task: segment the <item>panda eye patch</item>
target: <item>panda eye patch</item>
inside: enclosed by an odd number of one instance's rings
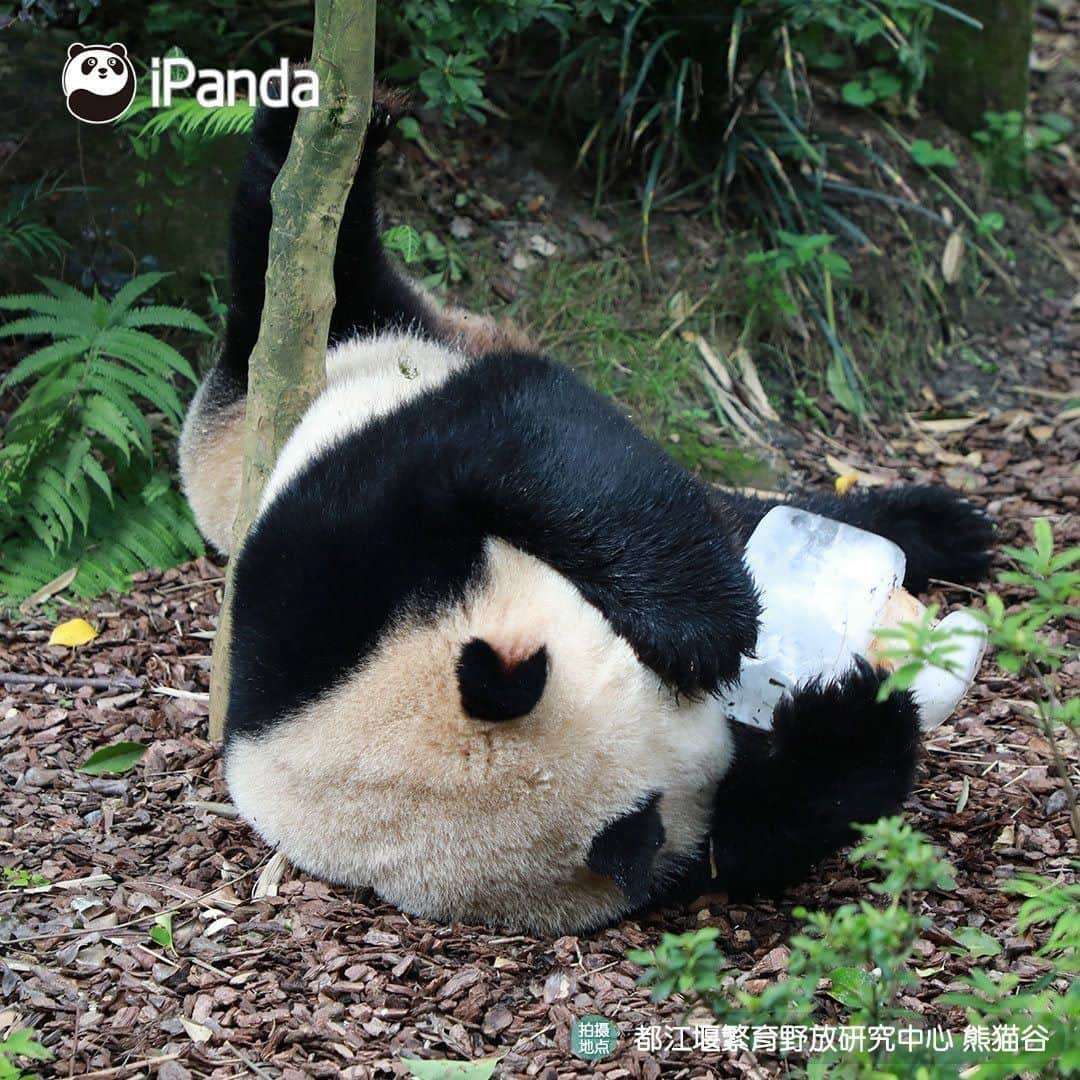
[[[82,71],[85,75],[91,73],[96,66],[97,62],[96,58],[89,57],[84,60],[82,67]]]
[[[115,71],[119,71],[121,66],[120,61],[115,58],[111,58],[108,62],[110,68]]]

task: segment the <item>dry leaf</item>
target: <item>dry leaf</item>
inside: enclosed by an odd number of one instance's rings
[[[693,332],[687,332],[682,335],[684,339],[693,344],[701,355],[706,367],[723,389],[730,392],[734,389],[734,383],[727,366],[723,363],[709,344],[704,338]]]
[[[844,475],[838,476],[833,484],[838,495],[844,495],[857,484],[857,474],[853,472]]]
[[[980,451],[973,451],[967,454],[962,454],[938,449],[933,455],[936,461],[942,464],[953,466],[969,465],[974,468],[978,468],[982,463],[983,457]]]
[[[871,474],[858,469],[849,463],[843,462],[831,455],[826,455],[826,464],[840,478],[848,477],[853,478],[851,483],[857,483],[862,486],[883,486],[891,483],[891,479],[887,476]]]
[[[1034,425],[1028,428],[1028,432],[1036,441],[1043,442],[1049,440],[1055,433],[1055,428],[1051,425]]]
[[[181,1017],[180,1022],[186,1032],[191,1040],[196,1043],[204,1043],[209,1041],[213,1034],[211,1029],[190,1019]]]
[[[24,600],[20,607],[21,611],[28,611],[42,602],[61,592],[69,586],[77,575],[79,567],[74,566],[44,585]]]
[[[774,422],[779,422],[779,417],[769,401],[760,381],[758,373],[748,349],[741,345],[731,356],[732,365],[738,373],[750,404],[761,417]]]
[[[965,247],[963,236],[961,230],[956,230],[949,237],[942,256],[941,267],[943,277],[947,284],[955,284],[959,279]]]
[[[87,644],[92,641],[98,636],[98,632],[85,620],[81,618],[76,618],[57,625],[51,633],[48,644],[75,647]]]
[[[253,889],[251,899],[256,900],[265,897],[278,895],[278,887],[287,865],[286,857],[280,852],[276,852],[267,863],[260,874]]]
[[[976,490],[978,486],[978,481],[974,474],[964,468],[951,467],[944,470],[943,477],[947,485],[958,491],[969,492]]]
[[[932,420],[912,419],[913,424],[921,430],[931,434],[940,435],[964,431],[987,418],[987,413],[981,413],[974,416]]]

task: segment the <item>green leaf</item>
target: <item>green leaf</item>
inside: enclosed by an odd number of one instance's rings
[[[910,149],[910,155],[917,165],[927,168],[939,167],[952,168],[956,166],[958,160],[949,148],[937,148],[925,139],[919,139],[912,142]]]
[[[156,944],[170,951],[175,952],[172,928],[173,920],[173,912],[158,914],[149,930],[149,935]]]
[[[0,1043],[0,1068],[13,1058],[19,1057],[42,1061],[52,1060],[54,1056],[50,1051],[36,1040],[36,1032],[29,1028],[20,1028],[9,1033]],[[12,1065],[15,1070],[6,1074],[12,1080],[17,1080],[25,1074]],[[0,1070],[0,1076],[6,1075]]]
[[[852,967],[834,969],[830,974],[830,982],[829,995],[850,1010],[857,1010],[868,1000],[873,987],[873,979],[865,970]]]
[[[1052,527],[1050,521],[1045,518],[1040,518],[1035,521],[1033,526],[1034,546],[1044,564],[1048,565],[1053,553],[1054,544]]]
[[[954,931],[952,935],[964,948],[971,959],[980,959],[999,955],[1002,951],[1002,945],[989,934],[975,927],[965,926]]]
[[[401,1059],[413,1076],[420,1080],[489,1080],[502,1057],[498,1056],[473,1061],[425,1060],[406,1058]]]
[[[860,398],[849,383],[839,356],[834,355],[829,364],[826,371],[826,384],[833,397],[841,407],[851,414],[858,416],[864,412],[864,407]]]
[[[424,248],[424,241],[420,234],[415,229],[408,225],[401,225],[392,228],[383,233],[382,239],[384,245],[387,249],[399,253],[406,264],[411,264],[419,259]]]
[[[50,884],[48,878],[20,868],[0,867],[0,885],[7,889],[30,888],[42,887]]]
[[[136,742],[121,742],[96,750],[78,770],[92,775],[113,774],[122,774],[131,770],[145,754],[147,745]]]
[[[865,107],[871,105],[877,100],[877,96],[873,90],[857,81],[851,81],[843,85],[841,92],[842,97],[845,103],[857,107]]]

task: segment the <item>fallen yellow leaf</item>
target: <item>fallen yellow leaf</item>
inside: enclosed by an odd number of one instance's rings
[[[52,632],[49,639],[49,645],[58,645],[74,647],[89,643],[98,636],[98,632],[85,620],[81,618],[76,618],[57,625]]]
[[[851,477],[860,485],[864,487],[884,486],[890,483],[892,478],[883,474],[872,473],[862,470],[847,462],[842,461],[832,455],[826,454],[825,461],[829,468],[840,478]]]
[[[852,488],[856,486],[858,477],[856,473],[849,473],[849,474],[838,476],[835,480],[834,484],[837,494],[844,495]]]

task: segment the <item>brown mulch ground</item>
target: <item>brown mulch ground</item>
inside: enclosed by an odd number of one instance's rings
[[[5,790],[0,816],[0,862],[42,874],[50,887],[0,891],[0,1032],[15,1023],[36,1028],[56,1057],[57,1075],[145,1076],[153,1057],[157,1076],[402,1076],[401,1056],[472,1058],[501,1053],[503,1075],[728,1075],[753,1071],[753,1060],[697,1051],[644,1054],[633,1049],[632,1031],[641,1023],[678,1023],[684,1008],[677,1000],[655,1007],[635,985],[639,971],[623,957],[628,948],[650,947],[664,931],[717,925],[723,947],[739,971],[770,979],[782,968],[795,904],[827,908],[867,893],[839,857],[780,902],[729,907],[722,897],[705,898],[689,911],[666,911],[589,936],[540,939],[413,919],[373,899],[286,871],[275,895],[251,896],[270,854],[242,822],[221,812],[227,798],[215,749],[206,739],[206,706],[209,648],[222,588],[219,569],[202,560],[182,569],[144,575],[131,594],[60,613],[86,616],[102,631],[96,641],[74,652],[45,644],[53,621],[28,619],[1,629],[0,670],[51,676],[145,680],[142,689],[0,685],[0,770]],[[958,890],[924,897],[937,931],[976,925],[1005,945],[995,964],[1029,977],[1039,970],[1033,937],[1015,932],[1016,902],[998,891],[1001,880],[1020,870],[1065,874],[1075,848],[1048,744],[1029,718],[1027,689],[987,663],[969,700],[929,742],[908,818],[941,845],[958,870]],[[938,480],[971,491],[1001,523],[1002,542],[1024,542],[1034,517],[1049,517],[1062,543],[1080,540],[1077,422],[1057,422],[1070,369],[1048,353],[1039,390],[1024,409],[993,410],[959,433],[933,434],[911,428],[868,437],[836,428],[833,439],[811,434],[792,462],[806,483],[832,483],[826,453],[891,481]],[[961,1028],[963,1019],[932,1004],[963,968],[939,934],[920,942],[919,967],[932,970],[906,1004],[935,1023]],[[599,1065],[577,1060],[569,1052],[569,1023],[590,1012],[613,1018],[625,1036],[616,1055]],[[135,769],[121,778],[95,778],[76,771],[94,749],[123,740],[145,741],[151,748]],[[176,953],[171,955],[148,936],[155,915],[172,910]],[[946,603],[967,602],[967,594],[954,589],[933,594]],[[1063,677],[1075,690],[1080,663],[1072,664]]]

